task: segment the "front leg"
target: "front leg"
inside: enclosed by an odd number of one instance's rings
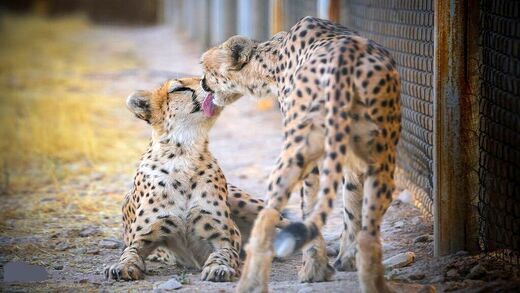
[[[104,269],[105,278],[119,280],[139,280],[144,278],[146,268],[144,260],[151,251],[158,246],[154,243],[144,239],[139,239],[131,243],[131,246],[126,247],[117,263]]]
[[[268,188],[268,200],[267,207],[261,211],[255,222],[249,243],[246,248],[247,254],[243,274],[237,288],[237,292],[267,292],[268,277],[271,267],[272,261],[274,254],[272,242],[275,234],[275,227],[278,223],[280,219],[280,212],[286,205],[292,190],[297,182],[301,180],[307,168],[314,165],[315,158],[319,157],[315,151],[320,149],[320,144],[313,144],[309,142],[309,130],[314,127],[309,124],[305,125],[296,125],[288,130],[295,135],[287,139],[285,148],[278,160],[277,166],[270,176]]]

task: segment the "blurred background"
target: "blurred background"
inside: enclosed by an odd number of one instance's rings
[[[434,264],[432,257],[467,251],[499,262],[508,271],[497,274],[505,276],[520,269],[520,206],[518,177],[520,168],[520,2],[504,0],[468,0],[451,2],[428,0],[12,0],[0,1],[0,209],[0,275],[7,260],[25,260],[47,268],[52,279],[50,289],[76,288],[78,282],[91,289],[98,288],[102,265],[118,254],[103,246],[106,239],[120,245],[120,203],[131,182],[140,155],[146,148],[150,134],[149,128],[126,111],[125,97],[136,89],[151,89],[168,79],[201,74],[199,60],[201,52],[237,33],[262,41],[281,30],[287,30],[302,17],[312,15],[345,25],[387,47],[397,61],[402,80],[402,135],[399,146],[397,184],[411,205],[395,213],[391,210],[384,231],[385,240],[394,241],[393,253],[407,251],[407,240],[425,233],[429,242],[416,244],[415,251],[423,263],[404,272],[429,271],[423,283],[442,275],[442,282],[455,279],[446,275],[447,262]],[[245,98],[227,108],[211,133],[211,150],[218,159],[229,181],[260,197],[265,194],[265,181],[281,145],[280,116],[273,101]],[[337,239],[342,215],[337,211],[326,228],[326,239]],[[59,283],[63,271],[67,272],[70,285]],[[462,279],[475,263],[470,261],[467,270],[459,270]],[[415,227],[406,231],[396,226]]]

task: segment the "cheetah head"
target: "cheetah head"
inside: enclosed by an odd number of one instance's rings
[[[223,106],[233,102],[243,95],[249,95],[259,97],[270,95],[274,82],[274,77],[269,73],[269,69],[275,65],[277,56],[275,47],[281,43],[281,39],[287,34],[284,32],[276,35],[268,41],[261,43],[242,36],[233,36],[220,45],[210,49],[202,55],[201,62],[204,72],[204,76],[202,82],[202,86],[206,91],[215,93],[215,103]]]
[[[151,125],[154,131],[154,137],[167,138],[174,136],[178,136],[178,138],[192,138],[198,134],[207,133],[220,113],[222,108],[213,103],[213,94],[205,91],[201,88],[200,84],[201,79],[196,77],[177,79],[168,81],[156,89],[150,91],[142,90],[137,91],[127,97],[126,103],[128,108],[132,112],[139,118],[145,121]]]

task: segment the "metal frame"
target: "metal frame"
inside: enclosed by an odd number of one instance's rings
[[[469,13],[468,7],[474,7],[475,0],[436,0],[435,3],[434,44],[435,49],[434,64],[434,190],[434,256],[441,256],[463,250],[476,250],[477,248],[473,240],[475,228],[472,220],[470,207],[472,186],[474,178],[468,168],[471,164],[473,149],[479,145],[471,142],[476,138],[470,135],[471,127],[463,124],[470,120],[478,109],[474,109],[476,105],[474,91],[477,85],[467,74],[474,75],[476,63],[468,61],[468,52],[475,54],[476,41],[470,39],[467,33],[475,33],[475,16]]]

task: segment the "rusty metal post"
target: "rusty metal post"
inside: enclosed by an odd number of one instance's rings
[[[318,0],[317,3],[318,7],[317,8],[318,13],[318,17],[325,19],[327,19],[333,22],[339,23],[340,21],[340,12],[341,4],[339,0]]]
[[[284,28],[284,17],[283,0],[272,0],[270,1],[271,21],[271,34],[273,35],[283,30]]]
[[[466,220],[470,199],[466,185],[466,177],[468,170],[464,170],[464,147],[461,133],[462,121],[466,100],[465,92],[466,82],[466,62],[465,49],[467,0],[435,0],[434,41],[435,48],[434,61],[434,161],[434,233],[435,243],[434,252],[437,257],[466,249]]]

